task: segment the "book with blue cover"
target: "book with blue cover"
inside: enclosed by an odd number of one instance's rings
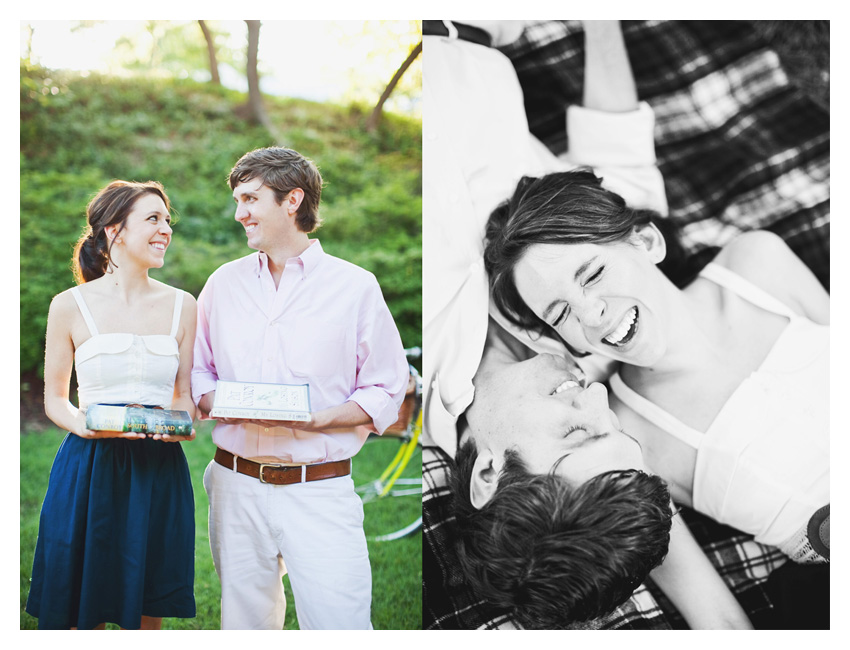
[[[130,432],[143,433],[149,436],[160,434],[187,436],[192,434],[192,419],[188,412],[184,411],[128,406],[112,406],[96,404],[89,406],[86,410],[86,427],[91,430]]]

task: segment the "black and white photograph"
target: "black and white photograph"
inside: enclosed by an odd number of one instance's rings
[[[829,21],[425,21],[423,25],[423,223],[424,457],[423,628],[432,629],[829,629],[829,452],[830,216]]]

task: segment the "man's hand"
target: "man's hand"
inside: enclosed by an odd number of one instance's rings
[[[285,427],[309,431],[319,431],[320,429],[315,427],[313,422],[282,420],[276,420],[228,418],[214,418],[218,422],[235,425],[254,424],[265,428],[280,427]]]
[[[255,424],[264,428],[281,427],[286,427],[309,432],[322,432],[329,429],[353,429],[358,426],[372,424],[372,418],[355,401],[347,401],[340,405],[311,413],[311,421],[274,420],[227,418],[214,418],[217,422],[234,425]],[[215,391],[210,391],[199,400],[198,408],[207,416],[214,403]]]

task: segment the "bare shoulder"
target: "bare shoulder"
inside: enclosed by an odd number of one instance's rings
[[[184,326],[191,322],[193,328],[197,313],[197,300],[192,294],[184,290],[164,284],[160,283],[160,289],[174,300],[174,292],[182,293],[182,301],[180,317],[181,324]]]
[[[756,230],[741,234],[721,250],[714,261],[724,266],[738,274],[751,279],[763,277],[769,280],[776,278],[776,271],[783,271],[782,266],[799,261],[797,257],[781,237],[771,232],[762,230]]]
[[[78,310],[76,302],[72,294],[72,290],[68,289],[52,297],[49,309],[49,317],[53,318],[66,319],[73,316]]]
[[[196,310],[197,306],[197,301],[195,297],[190,293],[184,290],[178,289],[177,290],[182,292],[183,296],[183,301],[184,309]]]
[[[802,262],[781,237],[768,231],[751,231],[738,236],[717,255],[715,262],[727,268],[780,300],[796,311],[819,323],[829,323],[828,313],[829,309],[828,294],[809,268]]]
[[[744,233],[733,240],[715,257],[715,262],[723,266],[784,301],[793,301],[792,295],[787,291],[788,283],[788,276],[798,272],[802,264],[782,238],[772,232],[757,230]]]
[[[182,319],[190,318],[194,323],[197,313],[197,300],[192,294],[186,291],[180,290],[183,294],[183,308]]]
[[[77,331],[79,336],[84,336],[83,332],[85,326],[82,315],[70,288],[54,296],[51,302],[48,313],[46,332],[48,340],[56,342],[66,337],[70,340],[74,338],[74,332]]]
[[[182,291],[183,295],[183,300],[182,309],[180,317],[180,327],[181,329],[180,340],[183,340],[184,333],[187,333],[190,339],[190,342],[194,341],[196,329],[197,309],[197,302],[194,296],[188,292],[178,289],[178,291]]]

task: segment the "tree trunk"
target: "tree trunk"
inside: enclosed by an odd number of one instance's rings
[[[215,85],[221,85],[217,62],[216,51],[212,34],[206,25],[204,20],[197,20],[205,38],[207,45],[211,75],[211,82]]]
[[[254,118],[273,135],[274,131],[264,107],[259,87],[259,76],[257,71],[259,34],[261,21],[255,20],[246,20],[248,31],[247,76],[249,91],[249,105]]]
[[[376,129],[381,117],[383,105],[389,97],[404,73],[410,66],[422,50],[422,41],[420,41],[412,50],[400,67],[395,73],[385,89],[367,121],[366,130],[372,132]]]

